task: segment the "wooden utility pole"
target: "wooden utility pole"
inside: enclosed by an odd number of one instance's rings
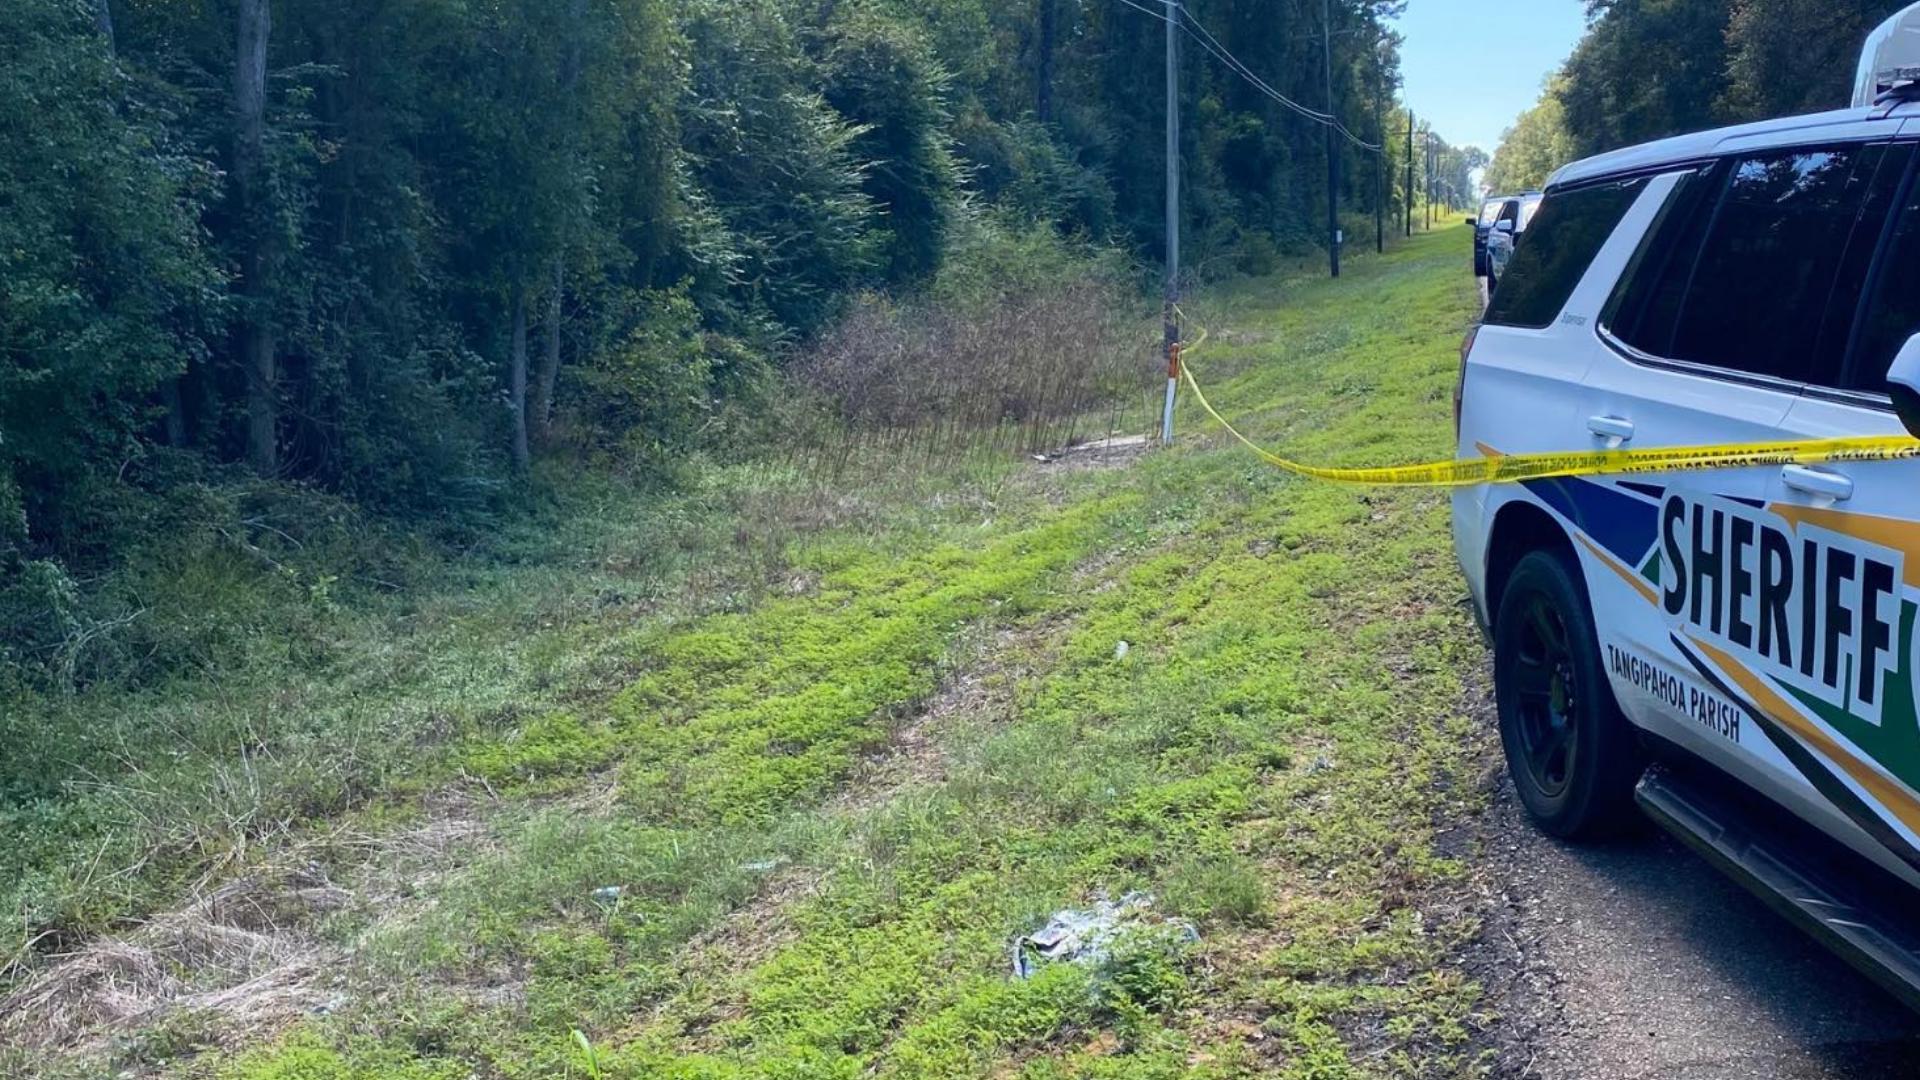
[[[1331,58],[1331,0],[1323,0],[1323,60],[1328,120],[1326,124],[1326,151],[1328,163],[1328,245],[1331,277],[1340,277],[1340,234],[1338,214],[1339,162],[1337,139],[1337,118],[1333,92],[1333,76]]]
[[[1376,118],[1375,134],[1378,146],[1375,162],[1375,186],[1376,254],[1384,254],[1384,217],[1387,194],[1384,120],[1386,89],[1387,82],[1384,61],[1380,54],[1380,46],[1376,43],[1375,52],[1377,79],[1375,108]]]
[[[1431,232],[1433,225],[1433,203],[1435,192],[1435,164],[1432,131],[1430,127],[1425,134],[1426,211],[1426,229]]]
[[[1408,238],[1412,237],[1415,199],[1415,128],[1416,120],[1415,115],[1409,107],[1406,147],[1405,184],[1405,231]]]
[[[1180,332],[1177,309],[1179,294],[1180,248],[1180,195],[1179,156],[1180,152],[1178,38],[1183,13],[1180,0],[1172,0],[1168,8],[1165,51],[1166,63],[1166,227],[1167,259],[1163,321],[1165,352],[1168,365],[1168,376],[1163,414],[1162,437],[1163,444],[1171,444],[1174,436],[1174,410],[1180,373]]]

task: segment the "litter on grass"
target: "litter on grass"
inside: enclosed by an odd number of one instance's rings
[[[1016,938],[1011,951],[1014,976],[1022,980],[1034,977],[1040,969],[1052,963],[1067,962],[1097,968],[1105,967],[1118,944],[1140,937],[1164,938],[1187,945],[1198,941],[1198,932],[1190,922],[1162,918],[1152,911],[1154,899],[1150,893],[1133,892],[1116,901],[1099,900],[1089,909],[1064,909],[1055,913],[1039,931]]]

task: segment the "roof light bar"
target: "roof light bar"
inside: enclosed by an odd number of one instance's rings
[[[1867,36],[1857,73],[1853,104],[1857,107],[1871,106],[1891,92],[1909,90],[1920,83],[1920,3],[1916,3],[1891,17]]]

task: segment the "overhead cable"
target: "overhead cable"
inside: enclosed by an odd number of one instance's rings
[[[1161,21],[1176,25],[1213,57],[1264,95],[1298,115],[1313,122],[1330,126],[1361,150],[1372,153],[1382,153],[1382,145],[1362,140],[1331,114],[1312,109],[1285,96],[1263,80],[1235,56],[1188,11],[1185,5],[1169,0],[1144,0],[1162,9],[1157,11],[1135,0],[1117,0],[1121,4]]]

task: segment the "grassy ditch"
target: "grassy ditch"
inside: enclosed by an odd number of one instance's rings
[[[348,813],[313,812],[244,858],[249,903],[204,904],[120,938],[143,952],[147,1008],[115,1017],[100,993],[117,969],[95,942],[93,964],[55,985],[58,960],[20,978],[9,1016],[23,1073],[93,1075],[100,1069],[235,1080],[500,1077],[1331,1077],[1480,1075],[1489,1013],[1464,956],[1478,926],[1466,880],[1491,747],[1468,707],[1481,657],[1447,547],[1443,496],[1307,484],[1273,472],[1189,416],[1180,448],[1097,469],[1060,464],[845,495],[864,511],[790,537],[777,552],[779,585],[722,605],[682,598],[669,617],[571,623],[539,648],[600,659],[556,662],[511,723],[456,726],[445,762]],[[1245,283],[1197,310],[1214,342],[1196,359],[1217,403],[1254,435],[1310,460],[1357,464],[1444,456],[1455,349],[1475,299],[1452,232],[1356,264],[1341,283],[1279,278]],[[1053,911],[1137,891],[1199,930],[1198,942],[1148,933],[1124,943],[1102,974],[1061,964],[1026,982],[1008,977],[1009,942]],[[218,947],[246,932],[253,962]]]

